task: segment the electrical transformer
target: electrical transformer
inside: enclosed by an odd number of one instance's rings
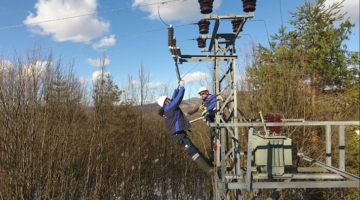
[[[276,176],[281,176],[284,174],[284,170],[285,166],[292,165],[292,140],[283,136],[270,136],[258,134],[259,135],[254,135],[253,140],[253,161],[256,166],[260,168],[262,172],[267,172],[269,177]]]

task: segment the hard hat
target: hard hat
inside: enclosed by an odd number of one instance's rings
[[[160,97],[156,100],[159,106],[162,107],[164,106],[165,101],[167,98],[167,96],[162,96]]]
[[[199,95],[202,91],[208,91],[206,87],[200,87],[198,91]]]

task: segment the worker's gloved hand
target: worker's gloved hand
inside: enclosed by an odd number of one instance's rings
[[[179,83],[179,87],[184,87],[185,83],[185,81],[184,80],[180,80]]]
[[[201,105],[199,107],[200,110],[204,109],[204,107],[205,106]]]
[[[206,110],[202,112],[201,116],[204,117],[207,115],[208,115],[208,114],[207,110]]]

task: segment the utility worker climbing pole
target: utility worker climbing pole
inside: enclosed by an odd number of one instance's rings
[[[202,154],[197,148],[191,141],[188,137],[187,132],[191,127],[189,120],[185,116],[179,107],[182,101],[185,91],[185,87],[184,89],[185,82],[182,80],[178,82],[178,86],[175,90],[171,100],[166,96],[162,96],[157,99],[157,102],[160,106],[159,115],[163,117],[165,122],[166,127],[174,142],[179,145],[183,147],[185,150],[199,166],[203,170],[208,174],[212,175],[214,171],[213,166]]]
[[[208,125],[211,123],[215,122],[215,115],[214,111],[216,99],[214,95],[209,94],[209,92],[206,87],[200,87],[197,93],[201,96],[202,100],[202,104],[194,109],[188,112],[189,116],[195,114],[199,110],[203,110],[202,115],[202,116],[206,118],[206,121]],[[209,158],[210,162],[214,162],[214,152],[213,148],[214,144],[214,139],[216,135],[216,128],[211,126],[210,131],[210,136],[211,148]]]

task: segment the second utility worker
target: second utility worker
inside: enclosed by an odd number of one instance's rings
[[[179,106],[182,101],[185,91],[184,84],[186,83],[183,81],[179,81],[178,86],[175,90],[173,94],[172,99],[167,98],[167,96],[162,96],[157,99],[157,102],[160,106],[159,115],[163,117],[165,122],[166,127],[173,141],[177,144],[184,148],[184,149],[192,158],[199,166],[203,170],[208,174],[212,175],[214,171],[213,166],[202,154],[197,148],[191,141],[188,137],[187,132],[191,127],[189,121],[183,113]]]
[[[215,104],[216,100],[215,95],[211,95],[206,87],[200,87],[197,93],[201,96],[202,100],[202,104],[198,107],[193,110],[188,112],[189,115],[195,114],[198,110],[205,110],[202,112],[202,116],[207,118],[206,119],[207,124],[215,122],[215,116],[213,110],[215,108]],[[210,162],[214,162],[214,152],[213,148],[214,144],[214,139],[216,135],[216,128],[211,126],[210,131],[210,136],[211,148],[209,158]]]

